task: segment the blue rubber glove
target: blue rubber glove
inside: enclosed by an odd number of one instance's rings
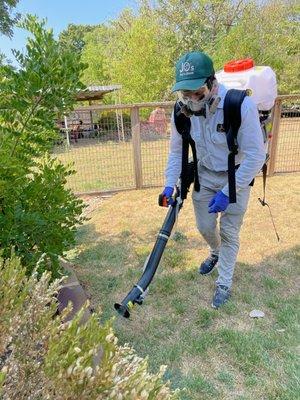
[[[209,206],[209,213],[215,213],[225,211],[229,204],[229,197],[222,192],[223,191],[218,191],[209,203],[208,208]]]
[[[160,194],[163,196],[167,199],[167,206],[172,205],[174,203],[174,199],[172,197],[173,191],[174,193],[174,188],[172,187],[167,187],[169,186],[165,187],[162,193]]]

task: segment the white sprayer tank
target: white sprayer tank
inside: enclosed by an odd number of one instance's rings
[[[228,62],[225,66],[223,70],[217,72],[216,75],[218,82],[222,83],[229,89],[233,88],[242,90],[251,89],[252,93],[251,97],[260,111],[268,111],[273,107],[277,94],[277,87],[276,76],[273,70],[268,66],[254,66],[254,61],[250,58],[242,60]]]

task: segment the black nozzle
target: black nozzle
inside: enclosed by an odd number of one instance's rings
[[[122,304],[116,303],[114,305],[115,310],[122,316],[126,318],[129,318],[130,316],[129,308],[126,306]]]

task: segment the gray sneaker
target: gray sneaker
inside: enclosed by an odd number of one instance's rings
[[[226,286],[222,285],[218,285],[216,288],[213,298],[212,303],[212,307],[216,309],[218,309],[218,308],[226,303],[230,297],[230,289]]]
[[[213,269],[216,265],[218,261],[218,256],[213,254],[212,254],[203,262],[202,263],[199,269],[199,273],[202,275],[209,275],[212,271]]]

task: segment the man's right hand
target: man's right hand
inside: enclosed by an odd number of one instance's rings
[[[159,200],[158,202],[160,206],[167,207],[170,205],[171,205],[174,203],[174,199],[172,197],[173,191],[174,193],[174,188],[172,187],[166,186],[163,191],[159,196]]]

